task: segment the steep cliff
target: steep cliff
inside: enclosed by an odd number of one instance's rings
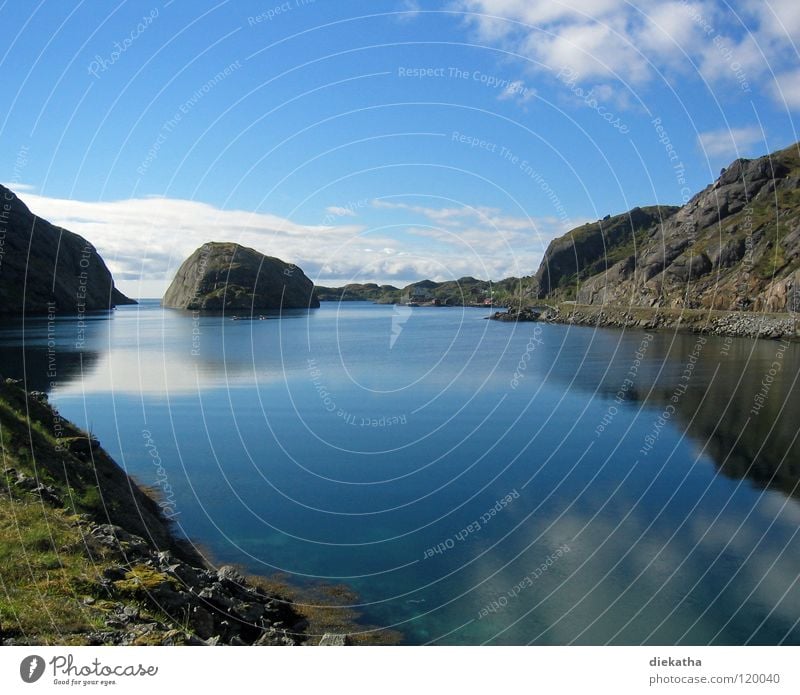
[[[319,306],[312,281],[298,267],[234,243],[210,242],[197,249],[181,266],[163,298],[163,305],[170,308],[217,311],[230,310],[246,312],[271,309],[314,308]]]
[[[576,287],[587,278],[603,272],[620,261],[625,262],[630,259],[636,248],[637,242],[642,243],[645,234],[662,223],[677,212],[680,208],[667,206],[653,206],[644,208],[635,208],[627,213],[586,224],[553,241],[549,246],[535,278],[540,297],[560,295],[565,296],[574,293]]]
[[[0,185],[0,314],[28,314],[45,313],[51,309],[63,315],[111,309],[117,305],[135,303],[117,290],[110,272],[92,244],[78,235],[56,226],[33,214],[28,208],[11,190]]]
[[[789,312],[800,308],[800,148],[795,145],[756,160],[737,159],[717,180],[676,211],[669,208],[647,208],[579,228],[552,242],[537,275],[539,298],[574,299],[583,304]],[[622,224],[627,229],[615,237],[610,227]],[[640,213],[647,212],[654,218],[651,223]]]

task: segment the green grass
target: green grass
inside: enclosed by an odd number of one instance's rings
[[[145,596],[150,592],[165,584],[171,584],[177,588],[179,583],[174,579],[163,573],[157,571],[151,567],[143,565],[136,565],[129,570],[126,574],[125,579],[114,582],[115,587],[121,594],[129,594],[135,596]]]
[[[145,496],[101,449],[94,450],[91,456],[69,453],[69,439],[89,437],[69,422],[62,422],[62,439],[57,439],[51,425],[56,414],[47,406],[27,396],[18,386],[0,380],[0,641],[12,639],[21,644],[72,645],[88,644],[94,633],[108,630],[107,615],[123,606],[136,606],[140,616],[138,622],[158,625],[151,631],[146,630],[134,639],[134,644],[186,643],[187,627],[161,611],[149,594],[167,582],[175,585],[176,580],[143,563],[127,565],[119,552],[101,547],[84,531],[93,528],[84,516],[96,523],[115,523],[135,535],[161,536],[154,544],[182,556],[185,546],[175,540],[157,515],[158,503]],[[348,609],[310,607],[309,622],[353,632]],[[20,474],[30,479],[30,488],[39,483],[52,487],[65,507],[48,504],[38,493],[16,483]],[[105,570],[126,568],[125,576],[111,585],[104,581]],[[187,561],[202,566],[200,555],[190,555]],[[370,643],[390,639],[384,631]],[[371,632],[358,638],[366,641]]]
[[[100,596],[99,573],[104,567],[102,562],[95,563],[83,550],[84,545],[79,526],[63,511],[54,509],[35,500],[34,495],[10,496],[6,488],[0,495],[0,602],[0,630],[4,635],[44,644],[79,644],[85,641],[84,633],[103,628],[105,614],[96,607],[85,605],[83,600],[89,597],[96,599]]]

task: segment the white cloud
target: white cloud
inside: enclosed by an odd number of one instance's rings
[[[561,2],[531,2],[527,0],[461,0],[457,3],[462,9],[488,16],[472,16],[470,20],[484,40],[505,43],[506,47],[534,58],[553,71],[567,66],[584,77],[605,77],[616,74],[627,80],[640,80],[646,75],[646,62],[638,52],[636,43],[630,33],[632,24],[642,24],[631,6],[623,0],[565,0]],[[652,3],[648,0],[642,4],[644,8]],[[503,18],[511,21],[502,23]]]
[[[240,210],[225,210],[197,201],[153,197],[109,202],[85,202],[25,194],[22,200],[38,215],[87,238],[100,250],[122,291],[134,297],[161,296],[184,259],[197,248],[208,241],[233,241],[300,266],[317,284],[332,285],[371,281],[401,284],[425,278],[441,281],[467,275],[496,280],[512,275],[529,275],[536,271],[548,241],[566,231],[564,223],[552,218],[531,219],[511,216],[491,207],[426,207],[407,203],[374,201],[373,209],[397,210],[420,216],[430,225],[390,226],[393,232],[377,231],[360,224],[303,225],[265,212],[254,213]],[[425,234],[416,233],[417,228],[427,229]]]
[[[335,206],[330,206],[325,209],[326,212],[337,217],[356,217],[356,212],[352,209],[343,207]]]
[[[538,268],[545,250],[551,240],[562,235],[585,220],[567,222],[552,216],[533,217],[507,215],[498,209],[485,206],[444,207],[440,208],[404,203],[376,200],[372,205],[378,209],[402,210],[425,219],[430,224],[409,226],[407,235],[429,241],[437,251],[436,258],[446,258],[454,277],[469,275],[497,280],[506,277],[533,274]],[[481,266],[477,271],[473,262],[461,264],[452,260],[460,254],[465,258],[479,259]],[[446,277],[431,277],[440,280]]]
[[[422,9],[418,0],[403,0],[400,4],[400,10],[403,14],[397,16],[400,21],[409,21],[416,18]]]
[[[790,92],[787,101],[791,108],[800,108],[800,97],[796,97],[793,73],[798,63],[798,44],[800,40],[800,4],[795,0],[745,0],[733,12],[727,4],[717,0],[636,0],[566,0],[555,2],[528,0],[454,0],[454,6],[466,12],[466,20],[477,32],[480,39],[533,60],[524,64],[527,69],[555,73],[567,67],[584,80],[619,81],[635,88],[654,80],[667,79],[671,83],[695,74],[711,82],[738,83],[745,92],[753,85],[767,85],[767,90],[780,101],[782,90]],[[771,91],[773,72],[783,75]]]
[[[744,128],[724,129],[701,133],[697,136],[699,144],[704,153],[711,158],[726,158],[730,160],[740,157],[749,150],[752,145],[763,142],[763,135],[759,127],[742,127]]]
[[[497,97],[498,101],[505,101],[512,100],[519,104],[524,104],[532,100],[537,94],[536,90],[527,86],[522,80],[516,80],[509,83]]]
[[[1,185],[11,190],[16,193],[28,192],[32,192],[36,190],[34,186],[29,184],[20,183],[14,182],[0,182],[0,186]]]
[[[776,100],[781,103],[785,101],[789,108],[800,110],[800,68],[796,70],[785,72],[776,76],[773,88],[773,94]]]
[[[800,4],[795,0],[749,0],[746,4],[752,15],[759,23],[761,33],[766,37],[770,37],[782,40],[788,38],[796,41],[800,40]]]
[[[578,23],[560,27],[555,31],[545,35],[537,34],[524,42],[527,50],[534,53],[542,62],[557,70],[567,68],[579,74],[581,79],[592,78],[618,78],[626,82],[641,82],[649,75],[647,63],[630,37],[620,33],[612,26],[601,23]]]

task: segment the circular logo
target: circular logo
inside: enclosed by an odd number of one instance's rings
[[[33,683],[39,680],[43,674],[45,669],[45,660],[40,656],[34,654],[23,659],[20,665],[20,676],[25,683]]]

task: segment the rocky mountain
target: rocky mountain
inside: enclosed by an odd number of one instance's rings
[[[51,309],[60,314],[72,314],[111,309],[118,305],[135,303],[117,290],[110,272],[92,244],[78,235],[56,226],[33,214],[28,208],[11,190],[0,185],[0,314],[27,314],[46,313]]]
[[[255,250],[232,243],[210,242],[197,249],[181,266],[163,298],[163,306],[187,310],[234,311],[249,312],[272,309],[313,308],[320,306],[312,282],[299,267],[288,264],[276,258],[266,256]]]
[[[593,276],[632,256],[638,244],[642,244],[650,231],[677,212],[679,207],[654,206],[643,208],[636,208],[625,214],[607,217],[594,223],[587,223],[550,243],[535,278],[540,297],[571,295],[577,286]]]
[[[485,299],[493,297],[498,302],[502,303],[519,292],[521,281],[515,277],[496,282],[486,281],[467,276],[455,280],[439,282],[423,280],[398,288],[391,285],[378,285],[374,283],[358,284],[349,284],[340,288],[316,287],[316,293],[321,301],[368,301],[380,304],[388,304],[401,303],[412,300],[427,302],[438,300],[442,305],[453,306],[470,306],[484,303]]]
[[[391,285],[379,285],[375,283],[351,283],[339,288],[316,286],[316,294],[320,301],[369,301],[381,304],[390,304],[398,302],[402,294],[401,289]]]
[[[552,242],[536,275],[535,291],[540,299],[575,300],[580,304],[789,312],[800,308],[800,143],[755,160],[739,159],[723,171],[719,179],[688,201],[682,208],[640,208],[578,228]]]

